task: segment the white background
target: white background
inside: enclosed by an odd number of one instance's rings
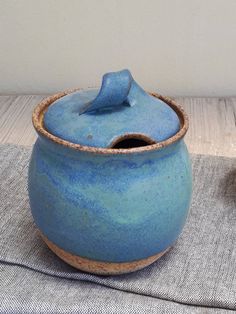
[[[0,93],[49,93],[75,87],[99,86],[102,74],[106,72],[125,68],[129,68],[136,80],[148,90],[172,96],[182,95],[203,96],[230,96],[236,94],[236,0],[75,0],[0,0]]]

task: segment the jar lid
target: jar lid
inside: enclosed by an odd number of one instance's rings
[[[127,70],[108,73],[103,76],[101,90],[95,89],[80,90],[69,94],[58,99],[50,105],[44,115],[44,128],[50,133],[64,140],[77,144],[88,146],[104,148],[128,148],[148,145],[164,141],[173,136],[180,130],[180,123],[179,118],[175,111],[165,102],[145,92],[133,79],[131,73]]]

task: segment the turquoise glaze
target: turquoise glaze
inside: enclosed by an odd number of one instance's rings
[[[74,143],[97,147],[109,147],[116,138],[125,134],[141,133],[147,136],[154,141],[162,141],[174,135],[179,129],[179,120],[177,115],[173,109],[162,101],[148,94],[130,77],[131,83],[127,78],[127,69],[118,73],[120,77],[125,76],[125,80],[120,79],[123,84],[118,84],[118,80],[113,73],[106,74],[100,91],[92,89],[93,90],[78,91],[65,96],[54,102],[47,111],[44,118],[44,125],[49,132],[59,137]],[[100,104],[100,111],[86,113],[79,115],[87,103],[96,108]],[[113,102],[115,97],[118,102]],[[105,92],[102,91],[105,84]],[[109,83],[104,84],[108,79]],[[104,107],[101,107],[104,102]]]
[[[30,163],[28,185],[31,209],[36,225],[48,239],[64,250],[76,255],[98,261],[113,262],[128,262],[143,259],[163,251],[176,241],[184,225],[190,203],[192,182],[189,156],[184,142],[182,138],[172,144],[162,148],[147,150],[137,150],[127,153],[114,153],[110,150],[103,153],[93,151],[76,149],[55,142],[40,133],[34,147]],[[137,85],[127,79],[128,87],[124,83],[126,90],[114,106],[105,106],[105,111],[99,106],[100,100],[93,101],[98,93],[93,91],[77,92],[61,98],[51,105],[45,115],[45,126],[52,133],[71,142],[92,146],[107,147],[116,136],[126,133],[144,133],[155,141],[169,138],[179,130],[179,118],[168,105],[149,96]],[[137,87],[136,94],[130,95],[130,90]],[[95,111],[90,111],[95,103]],[[79,123],[76,128],[76,117]],[[93,139],[87,138],[90,133]],[[87,113],[85,108],[90,108]]]

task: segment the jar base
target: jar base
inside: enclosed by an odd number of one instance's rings
[[[123,262],[119,263],[111,262],[105,262],[93,260],[75,255],[65,251],[52,242],[44,235],[40,232],[41,237],[48,247],[61,259],[65,262],[74,267],[85,272],[91,273],[99,275],[118,275],[133,272],[141,269],[153,263],[167,252],[171,248],[169,247],[163,251],[157,254],[144,259],[139,260],[130,262]]]

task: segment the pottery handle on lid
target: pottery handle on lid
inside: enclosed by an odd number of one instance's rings
[[[126,69],[121,71],[115,72],[111,72],[104,75],[102,80],[102,84],[99,92],[95,99],[88,103],[84,105],[81,109],[79,113],[80,114],[99,111],[107,109],[112,109],[123,104],[126,104],[131,106],[135,104],[132,100],[132,97],[129,97],[130,90],[134,81],[131,74],[129,70]]]

